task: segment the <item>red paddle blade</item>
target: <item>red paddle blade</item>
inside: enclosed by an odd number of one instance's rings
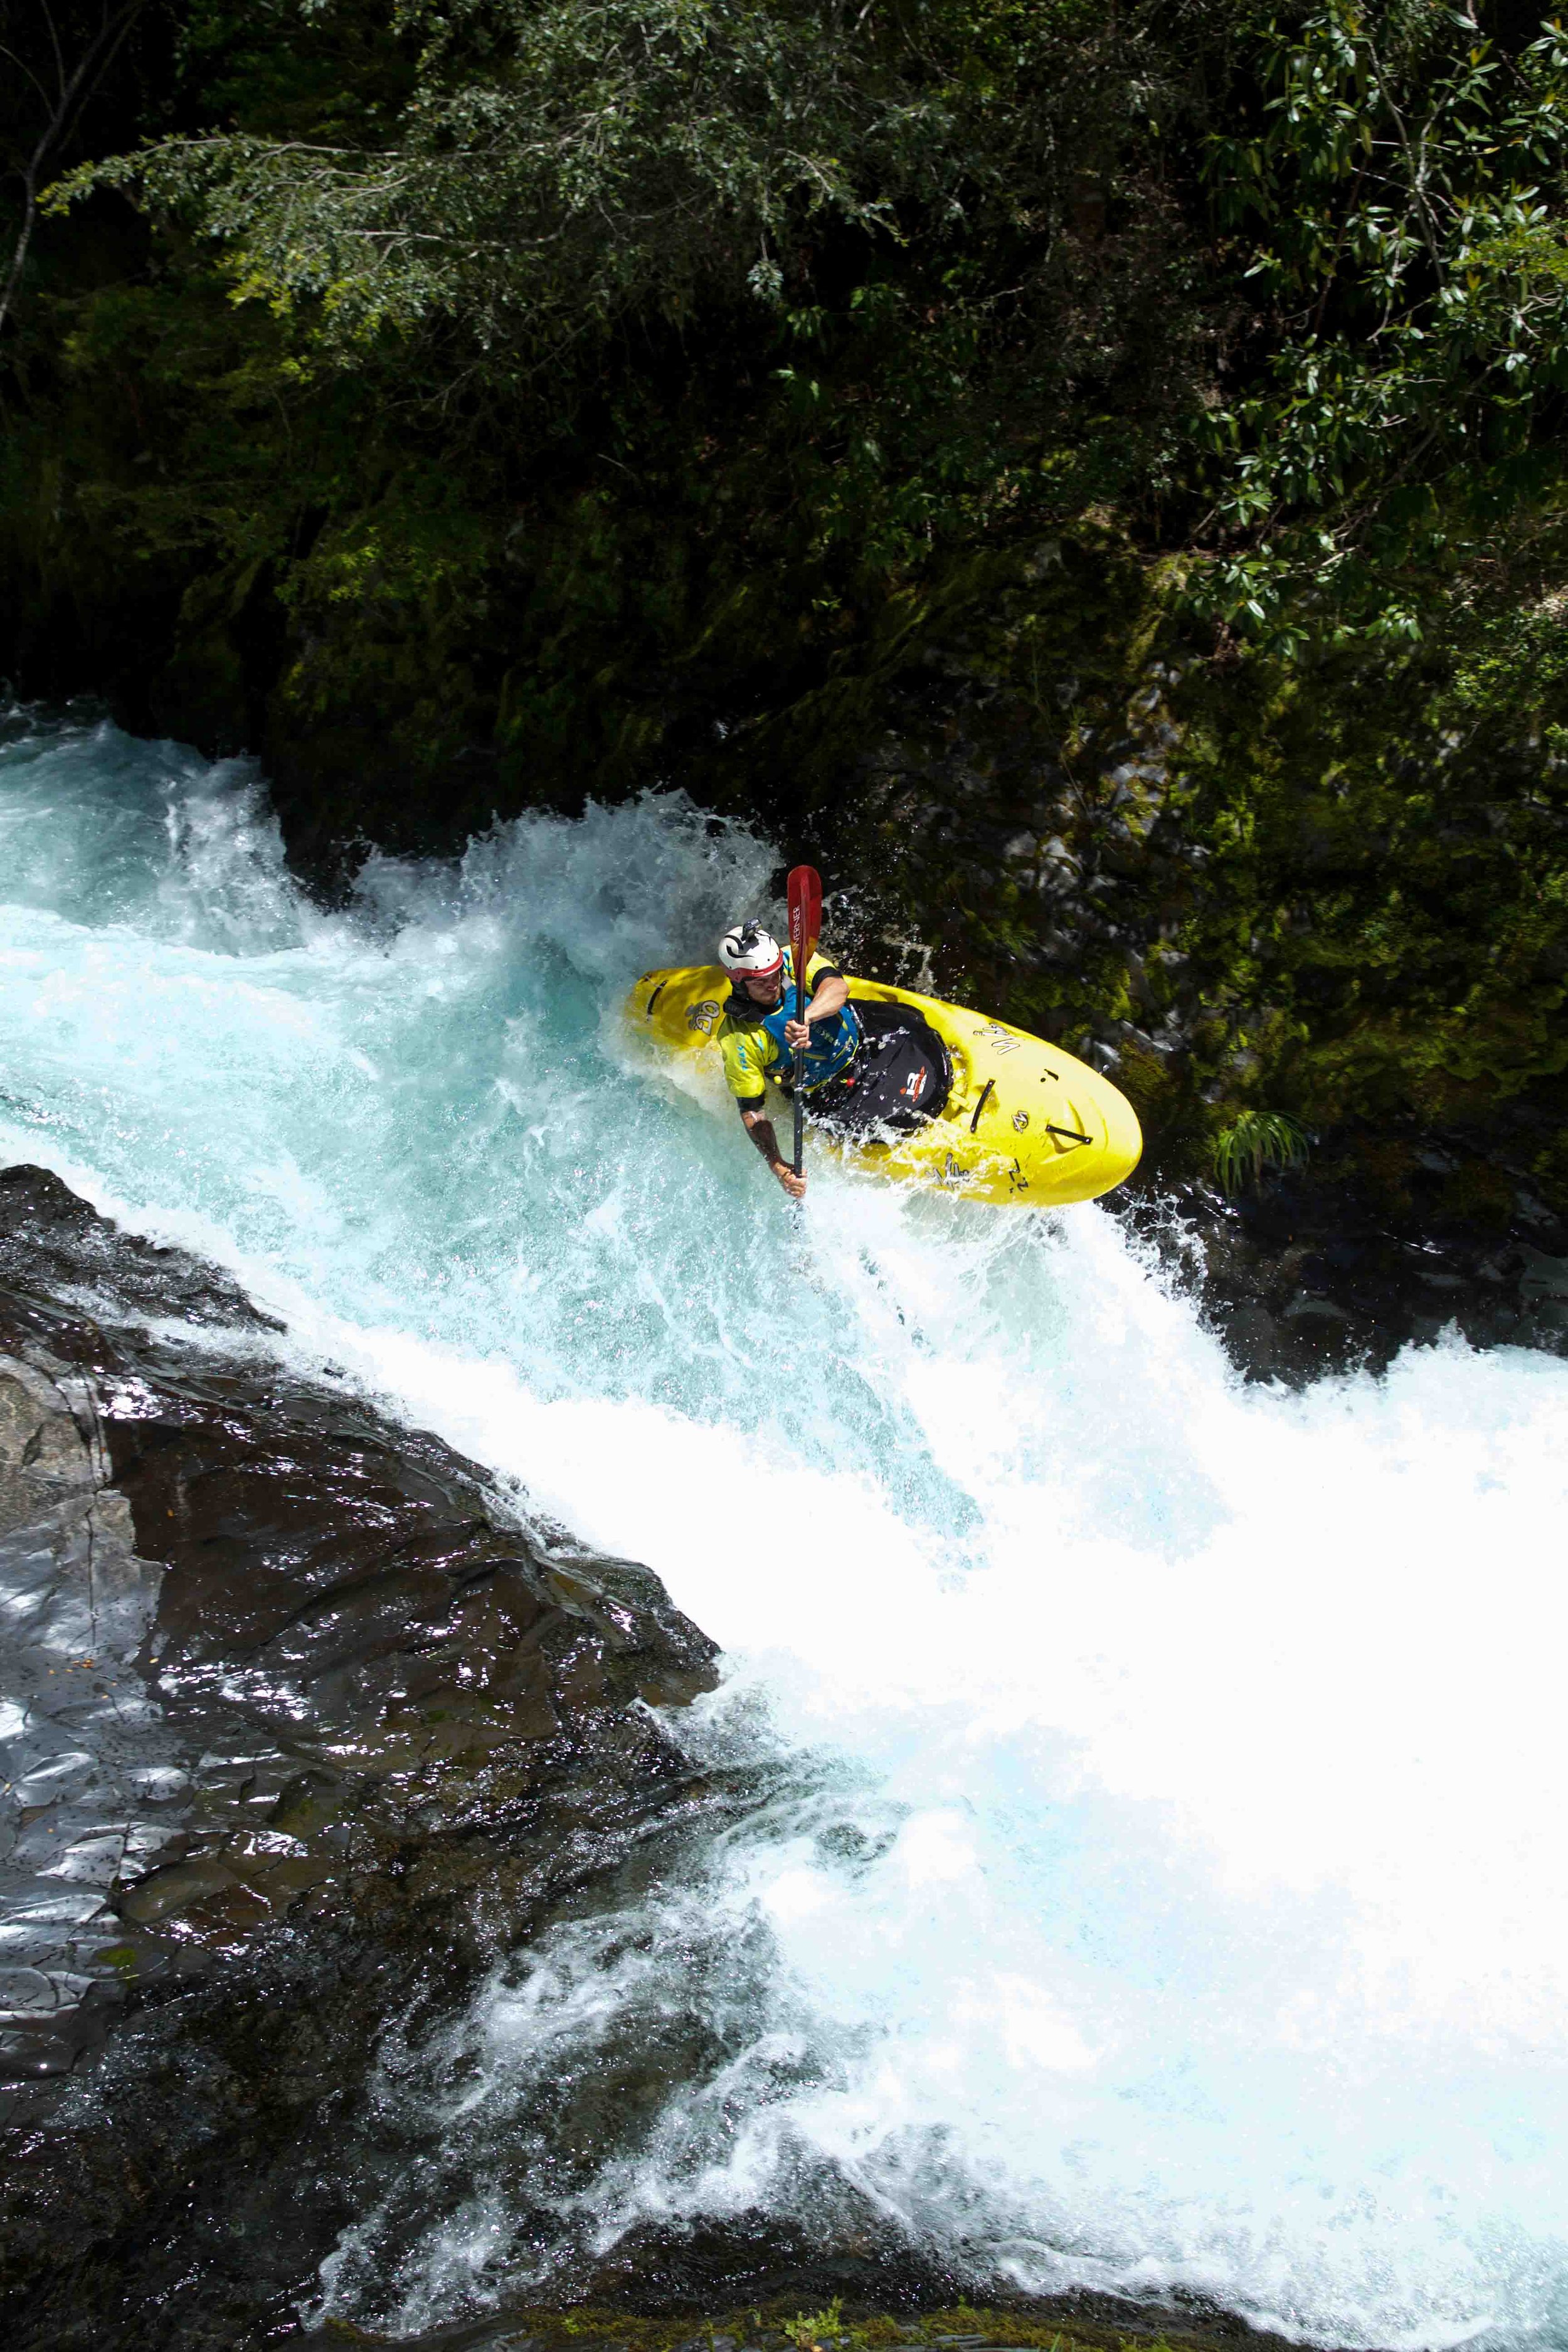
[[[822,887],[818,871],[808,866],[800,866],[789,871],[787,891],[790,939],[797,977],[804,979],[805,965],[819,939],[821,927]]]

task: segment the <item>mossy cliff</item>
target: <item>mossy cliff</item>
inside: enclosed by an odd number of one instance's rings
[[[244,152],[203,153],[209,180],[100,188],[38,223],[7,340],[0,533],[6,668],[24,695],[100,691],[130,724],[264,758],[295,858],[330,887],[364,845],[446,846],[498,814],[676,784],[824,865],[841,931],[869,963],[986,1004],[1113,1062],[1150,1132],[1149,1177],[1200,1179],[1237,1119],[1266,1112],[1315,1139],[1310,1171],[1386,1221],[1442,1221],[1481,1240],[1568,1213],[1563,986],[1568,969],[1568,656],[1558,356],[1482,318],[1408,431],[1350,376],[1368,331],[1351,279],[1363,181],[1348,177],[1335,248],[1302,260],[1292,224],[1339,167],[1283,133],[1276,87],[1319,58],[1320,16],[1286,34],[1229,4],[1132,16],[1112,32],[1066,5],[1030,26],[977,1],[913,15],[839,62],[855,107],[813,86],[848,178],[816,207],[761,195],[764,269],[725,173],[737,139],[771,157],[762,113],[731,126],[710,173],[711,234],[607,225],[565,281],[506,281],[521,236],[498,245],[493,286],[356,279],[333,215],[339,182],[290,184],[289,245]],[[447,110],[408,170],[451,151],[458,102],[521,103],[493,58],[521,40],[542,89],[567,72],[527,11],[499,8],[480,56],[470,11],[229,10],[208,0],[147,16],[120,61],[111,121],[88,114],[58,163],[200,131],[384,157],[397,124]],[[1433,154],[1479,99],[1419,8],[1403,34],[1403,105],[1427,105]],[[1544,138],[1554,65],[1502,17],[1491,30],[1518,138]],[[1310,352],[1339,352],[1340,408],[1271,391],[1307,364],[1290,274],[1315,269]],[[1432,215],[1417,340],[1503,262],[1450,263]],[[692,90],[632,79],[628,120],[664,134]],[[1510,253],[1526,316],[1552,259]],[[443,183],[422,226],[432,249],[456,251]],[[1238,172],[1256,194],[1250,243],[1226,223]],[[1386,146],[1378,93],[1362,77],[1366,153]],[[310,237],[327,240],[337,278],[301,275]],[[707,10],[704,55],[719,58],[736,21]],[[507,184],[511,230],[548,204]],[[649,0],[637,21],[650,55],[663,19]],[[898,145],[918,96],[925,145]],[[231,213],[202,211],[218,171]]]

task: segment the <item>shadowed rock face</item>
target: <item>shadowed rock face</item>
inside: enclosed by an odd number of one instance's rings
[[[1424,1212],[1394,1214],[1357,1181],[1287,1174],[1229,1202],[1204,1185],[1131,1200],[1121,1212],[1131,1229],[1153,1240],[1240,1370],[1251,1379],[1282,1381],[1295,1388],[1360,1365],[1381,1372],[1406,1345],[1429,1345],[1451,1330],[1478,1349],[1508,1344],[1568,1355],[1568,1225],[1534,1203],[1530,1216],[1490,1229],[1439,1213],[1439,1186],[1455,1161],[1432,1150]]]
[[[129,1507],[108,1485],[109,1465],[90,1389],[38,1349],[0,1357],[0,1578],[11,1634],[0,1702],[0,2097],[9,2108],[29,2104],[4,2086],[56,2081],[99,2047],[137,1958],[108,1896],[110,1886],[154,1867],[166,1842],[163,1801],[188,1784],[133,1662],[156,1613],[159,1574],[136,1557]],[[150,1950],[140,1958],[149,1974],[165,1972],[165,1956]]]
[[[12,2290],[11,2345],[243,2342],[284,2326],[352,2198],[353,2115],[376,2034],[398,2004],[460,1997],[480,1964],[713,1798],[650,1713],[714,1685],[713,1649],[644,1569],[583,1557],[548,1529],[524,1529],[471,1464],[279,1363],[269,1324],[215,1270],[122,1236],[41,1171],[0,1174],[0,1576],[11,1633],[0,1663],[0,2091],[9,2126],[0,2291]],[[151,1334],[142,1317],[205,1332],[202,1349]],[[149,2334],[146,2303],[174,2296]]]

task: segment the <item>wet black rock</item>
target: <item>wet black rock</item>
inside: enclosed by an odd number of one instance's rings
[[[1132,1197],[1119,1212],[1133,1229],[1154,1240],[1179,1286],[1194,1294],[1231,1358],[1250,1379],[1298,1384],[1360,1366],[1381,1371],[1406,1346],[1432,1345],[1449,1334],[1479,1349],[1509,1344],[1568,1355],[1568,1224],[1550,1213],[1523,1186],[1502,1186],[1485,1217],[1453,1210],[1445,1196],[1469,1163],[1430,1144],[1405,1156],[1397,1196],[1361,1173],[1353,1150],[1341,1146],[1331,1165],[1271,1177],[1231,1201],[1205,1185]]]
[[[0,1285],[53,1303],[79,1301],[89,1313],[97,1302],[111,1323],[140,1316],[156,1321],[277,1333],[283,1327],[259,1312],[233,1280],[216,1267],[179,1251],[121,1231],[47,1170],[19,1166],[0,1170]]]
[[[0,1570],[11,1633],[0,1662],[0,2108],[5,2121],[0,2291],[9,2347],[232,2346],[299,2332],[295,2305],[354,2203],[358,2141],[374,2143],[364,2089],[377,2036],[399,2010],[458,1999],[483,1964],[715,1797],[652,1713],[713,1685],[713,1648],[643,1568],[585,1557],[434,1438],[399,1429],[360,1401],[293,1374],[274,1349],[276,1329],[214,1268],[121,1234],[41,1171],[0,1176]]]

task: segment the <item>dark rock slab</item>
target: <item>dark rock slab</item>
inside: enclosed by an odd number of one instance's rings
[[[380,2032],[402,2005],[459,2000],[485,1960],[710,1798],[650,1708],[680,1703],[715,1683],[713,1647],[637,1565],[591,1558],[493,1492],[480,1471],[430,1436],[399,1429],[361,1400],[299,1378],[268,1346],[276,1330],[215,1268],[121,1234],[43,1171],[0,1175],[0,1570],[8,1631],[0,1655],[0,2163],[6,2181],[0,2290],[9,2347],[234,2344],[299,2331],[293,2306],[353,2206],[353,2161],[339,2162]]]
[[[0,1170],[0,1286],[47,1300],[53,1308],[70,1299],[100,1304],[112,1322],[135,1315],[233,1330],[280,1331],[280,1324],[261,1313],[224,1272],[187,1254],[123,1232],[69,1190],[52,1171],[25,1165]]]
[[[1468,1163],[1432,1147],[1400,1162],[1398,1192],[1371,1181],[1354,1151],[1342,1140],[1327,1165],[1269,1179],[1233,1201],[1201,1184],[1150,1192],[1115,1205],[1132,1229],[1154,1239],[1178,1283],[1196,1295],[1207,1321],[1247,1377],[1299,1385],[1361,1365],[1380,1371],[1407,1345],[1430,1345],[1450,1332],[1479,1348],[1512,1345],[1568,1355],[1568,1228],[1522,1187],[1504,1187],[1495,1219],[1458,1214],[1445,1207],[1446,1190]]]
[[[0,1588],[7,1633],[0,1693],[0,2113],[31,2105],[25,2087],[54,2085],[100,2048],[132,1977],[146,1982],[176,1968],[173,1956],[131,1930],[116,1906],[116,1889],[155,1866],[169,1844],[169,1801],[190,1785],[136,1661],[156,1618],[160,1572],[136,1556],[130,1509],[109,1484],[109,1463],[90,1387],[33,1347],[26,1357],[0,1352]]]

